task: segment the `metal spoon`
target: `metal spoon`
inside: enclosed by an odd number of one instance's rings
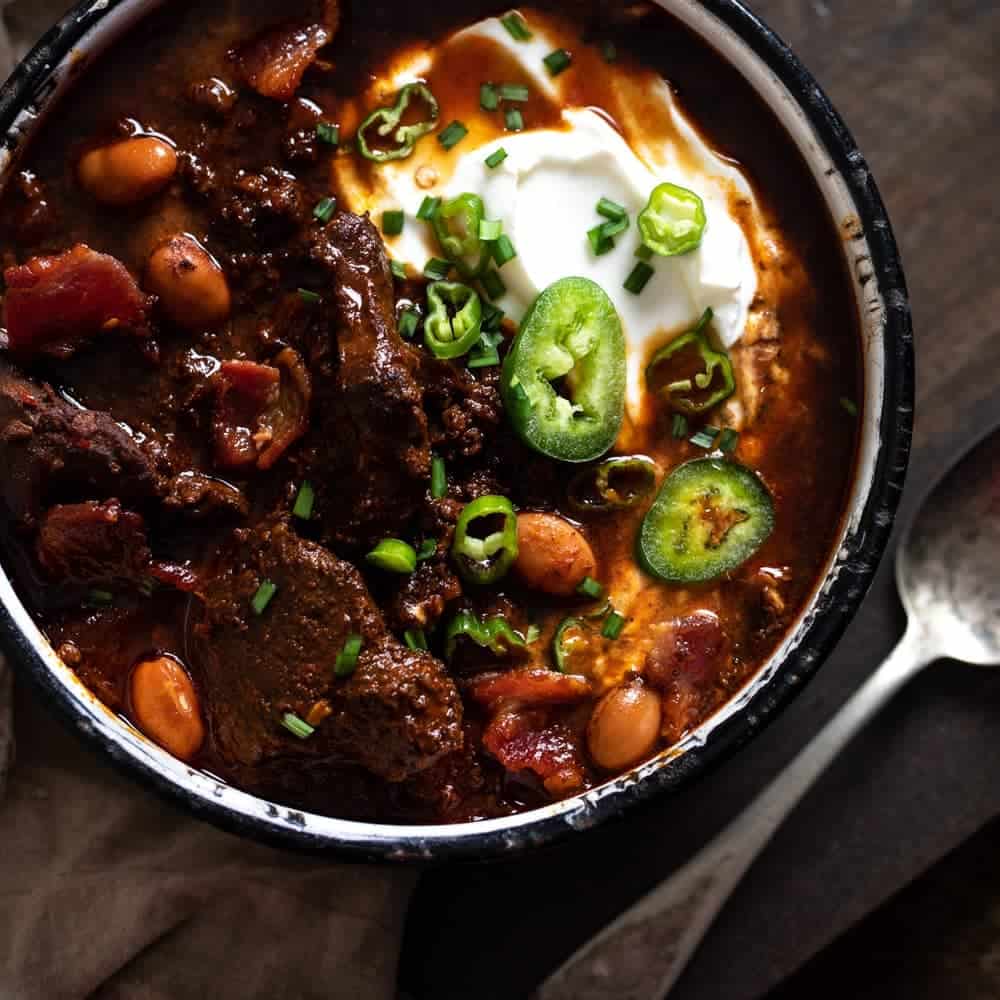
[[[682,867],[580,948],[537,990],[534,1000],[661,1000],[673,986],[733,890],[785,818],[839,752],[901,686],[934,661],[945,656],[972,664],[1000,665],[1000,430],[995,430],[968,451],[931,490],[901,538],[896,561],[896,580],[909,621],[904,635],[889,657],[799,754],[739,816]]]

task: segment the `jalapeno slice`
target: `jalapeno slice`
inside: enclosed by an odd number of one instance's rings
[[[485,207],[481,198],[473,193],[464,193],[442,203],[431,217],[430,222],[441,249],[446,257],[454,262],[463,276],[471,278],[481,275],[491,260],[491,247],[480,238],[480,225],[485,219]]]
[[[557,628],[552,639],[552,651],[556,669],[563,673],[572,673],[568,661],[574,640],[578,643],[585,640],[590,633],[590,629],[582,618],[573,616],[562,619]]]
[[[513,647],[523,647],[527,644],[525,637],[517,631],[501,615],[481,619],[469,610],[461,610],[450,620],[445,632],[445,657],[450,660],[460,638],[465,637],[481,647],[489,650],[499,656],[506,655]]]
[[[667,399],[672,408],[687,415],[695,415],[708,411],[732,395],[735,389],[735,380],[732,365],[727,354],[712,347],[704,333],[712,318],[712,311],[708,308],[694,329],[676,338],[656,352],[646,368],[647,387]]]
[[[720,458],[701,458],[684,463],[667,477],[640,528],[638,546],[641,563],[649,572],[667,582],[685,584],[707,582],[733,570],[752,556],[769,536],[774,526],[774,508],[770,493],[756,474],[742,465]]]
[[[645,246],[661,256],[674,256],[692,252],[700,246],[706,223],[706,218],[703,201],[695,192],[668,182],[658,184],[651,194],[648,203],[638,217],[638,226]]]
[[[501,384],[505,405],[511,424],[526,444],[543,454],[566,462],[584,462],[600,457],[613,445],[622,424],[625,394],[625,344],[620,319],[610,299],[596,283],[580,276],[560,279],[542,292],[529,310],[504,361]]]
[[[447,359],[459,357],[465,354],[479,341],[482,324],[482,306],[478,293],[464,284],[452,282],[434,282],[427,287],[427,298],[429,313],[424,323],[424,343],[436,357]]]
[[[359,151],[365,158],[377,162],[385,162],[406,158],[412,154],[417,140],[434,129],[439,117],[439,104],[431,92],[423,83],[410,83],[400,89],[393,105],[376,109],[364,119],[357,131],[356,137]],[[404,117],[414,99],[421,100],[426,107],[427,118],[414,122],[404,123]],[[385,147],[373,145],[377,139],[385,143]]]
[[[469,582],[482,585],[494,583],[505,575],[518,555],[517,520],[512,503],[503,496],[487,495],[473,501],[465,506],[456,524],[451,550],[453,559],[462,577]],[[481,538],[470,533],[473,524],[480,520],[486,523],[487,533]]]
[[[656,465],[652,460],[643,456],[612,457],[596,465],[583,469],[571,480],[567,493],[569,505],[578,513],[594,513],[625,509],[634,506],[650,493],[655,485]]]

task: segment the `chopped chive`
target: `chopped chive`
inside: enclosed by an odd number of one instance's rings
[[[502,267],[518,255],[509,237],[505,234],[501,234],[494,243],[493,248],[493,256],[498,268]]]
[[[585,597],[596,600],[602,596],[603,592],[603,588],[600,583],[589,576],[585,576],[576,589],[577,593]]]
[[[551,76],[555,76],[560,74],[570,66],[572,58],[569,52],[564,49],[557,49],[547,55],[543,60]]]
[[[672,422],[672,436],[676,439],[685,439],[688,435],[688,421],[685,415],[677,413],[673,415]]]
[[[314,733],[315,729],[293,712],[286,712],[282,717],[281,724],[294,735],[302,739],[306,739]]]
[[[88,593],[88,603],[95,605],[108,605],[112,603],[113,599],[113,594],[109,591],[97,589],[91,589]]]
[[[515,41],[524,42],[534,37],[522,17],[516,12],[513,11],[500,18],[500,22]]]
[[[409,649],[416,651],[425,651],[429,648],[423,629],[418,629],[404,630],[404,640]]]
[[[491,169],[494,169],[502,163],[506,159],[508,154],[503,147],[500,147],[488,156],[485,160],[486,165]]]
[[[738,432],[731,428],[725,428],[722,432],[717,446],[724,452],[731,452],[735,450],[739,442],[740,436]]]
[[[417,558],[418,562],[426,561],[436,554],[438,543],[436,539],[428,538],[423,540],[417,552]]]
[[[447,493],[447,483],[445,462],[440,456],[433,456],[431,463],[431,473],[430,490],[432,498],[437,499],[441,499],[445,497]]]
[[[501,235],[503,231],[503,222],[500,220],[484,220],[479,221],[479,240],[486,242],[491,242],[497,240]]]
[[[510,108],[505,111],[505,126],[508,131],[517,132],[523,130],[524,124],[522,113],[518,108]]]
[[[499,106],[499,96],[496,87],[491,83],[485,82],[480,85],[480,106],[483,110],[490,111],[495,111]]]
[[[425,196],[417,212],[416,216],[419,220],[428,221],[435,217],[440,207],[442,199],[438,197]]]
[[[627,210],[622,206],[605,197],[601,197],[596,206],[597,213],[610,220],[618,220],[627,218]]]
[[[525,642],[529,645],[537,641],[541,635],[541,630],[537,624],[530,624],[525,633]]]
[[[313,214],[316,219],[324,223],[329,221],[333,215],[336,209],[336,198],[332,197],[326,197],[317,203],[313,210]]]
[[[603,40],[600,47],[602,55],[604,59],[607,63],[612,63],[616,61],[617,57],[617,49],[615,43],[609,40]]]
[[[689,439],[691,444],[707,450],[712,448],[713,444],[718,433],[718,429],[711,426],[707,426],[700,430]]]
[[[314,305],[321,302],[321,296],[317,293],[304,288],[298,288],[298,294],[303,302],[308,305]]]
[[[624,283],[624,288],[633,294],[640,294],[654,274],[654,270],[649,264],[642,260],[638,260],[633,269]]]
[[[304,480],[299,488],[293,507],[292,512],[294,516],[302,520],[309,520],[312,515],[315,497],[314,489],[308,480]]]
[[[411,339],[416,332],[420,319],[419,315],[415,310],[407,309],[399,316],[398,327],[400,335],[405,339]]]
[[[601,633],[604,638],[615,640],[618,638],[625,624],[625,617],[613,610],[605,621]]]
[[[587,236],[593,252],[595,256],[600,256],[615,248],[614,239],[606,235],[604,231],[604,224],[600,224],[587,231]]]
[[[405,220],[404,212],[400,210],[388,210],[383,212],[382,219],[382,230],[385,235],[390,236],[395,236],[400,235],[403,231]]]
[[[395,537],[381,540],[365,557],[366,561],[377,568],[390,572],[402,574],[410,574],[416,569],[416,552],[410,544]]]
[[[629,218],[626,216],[621,218],[608,221],[602,224],[602,231],[607,238],[613,238],[626,230],[629,225]]]
[[[390,269],[393,276],[400,280],[406,280],[407,276],[406,265],[402,262],[392,259],[394,260],[390,260]]]
[[[438,258],[431,258],[425,265],[423,271],[424,277],[431,281],[438,281],[445,280],[448,276],[452,268],[452,262]]]
[[[499,365],[500,361],[497,348],[503,339],[503,335],[498,332],[483,331],[479,340],[469,352],[467,366],[472,369]]]
[[[319,140],[327,144],[335,147],[339,145],[340,139],[340,129],[339,125],[321,122],[316,125],[316,133]]]
[[[648,262],[653,257],[654,251],[643,243],[637,248],[634,255],[641,260]]]
[[[502,100],[510,102],[525,102],[529,100],[530,93],[529,89],[526,85],[516,84],[502,84],[499,89],[499,95]]]
[[[842,407],[850,416],[855,417],[858,415],[858,408],[856,403],[852,400],[846,397],[840,397],[840,404]]]
[[[505,314],[503,310],[495,306],[490,302],[482,302],[482,330],[485,332],[495,332],[500,330]]]
[[[351,633],[347,638],[342,649],[337,655],[334,666],[334,674],[338,677],[345,677],[354,672],[363,644],[363,637],[356,633]]]
[[[489,298],[495,300],[503,296],[507,292],[507,288],[497,270],[488,270],[482,276],[480,280],[484,290]]]
[[[462,121],[454,120],[441,132],[438,135],[438,141],[445,150],[450,150],[460,142],[468,133],[468,129]]]
[[[277,586],[269,580],[264,579],[251,599],[251,607],[254,613],[258,616],[262,614],[274,596],[277,591]]]

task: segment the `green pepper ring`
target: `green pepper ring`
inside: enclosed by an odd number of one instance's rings
[[[655,485],[656,465],[652,460],[643,456],[616,456],[604,460],[597,465],[584,468],[573,477],[567,490],[567,497],[570,507],[578,513],[595,513],[626,509],[634,506],[650,493]],[[617,471],[640,472],[642,480],[635,489],[623,496],[611,484],[612,474]],[[593,483],[593,492],[602,499],[592,502],[584,498],[585,488]]]
[[[742,465],[722,458],[706,457],[683,463],[667,477],[641,525],[637,544],[640,563],[649,573],[669,583],[688,584],[709,582],[737,568],[756,552],[772,532],[775,520],[773,500],[766,486],[754,472]],[[710,509],[721,517],[712,523],[706,515]]]
[[[441,204],[429,221],[444,255],[454,263],[464,278],[476,278],[481,276],[492,260],[491,246],[479,238],[479,223],[485,219],[485,207],[481,198],[473,193],[465,192]],[[465,219],[466,236],[455,235],[448,226],[448,220],[461,214]],[[475,256],[478,251],[478,262],[473,266],[468,263],[468,258]]]
[[[676,338],[656,352],[646,367],[645,376],[648,383],[656,367],[667,361],[683,348],[691,344],[695,345],[705,365],[705,373],[694,376],[694,384],[670,383],[664,385],[660,392],[674,409],[688,415],[696,415],[707,411],[731,396],[735,390],[735,379],[731,361],[725,352],[715,350],[709,343],[703,332],[712,318],[712,311],[707,309],[698,323],[692,330]],[[691,391],[695,388],[706,390],[711,384],[717,370],[722,375],[723,385],[706,399],[698,402],[684,397],[678,394]]]
[[[463,509],[456,524],[451,550],[453,559],[462,577],[469,582],[482,585],[494,583],[506,574],[518,556],[517,519],[513,506],[507,498],[488,494],[469,503]],[[481,539],[468,535],[469,528],[473,521],[494,515],[502,516],[504,521],[503,528]]]
[[[678,185],[666,182],[656,186],[651,193],[646,206],[639,215],[637,222],[644,245],[661,256],[675,256],[692,252],[700,246],[707,221],[703,201],[697,193]],[[690,219],[677,211],[677,207],[682,205],[690,207]]]
[[[429,89],[423,83],[410,83],[400,89],[393,105],[377,108],[366,117],[357,129],[356,138],[359,151],[364,157],[375,162],[386,162],[406,158],[412,154],[417,140],[435,128],[440,114],[438,102]],[[426,103],[430,112],[430,119],[410,125],[399,125],[402,117],[409,105],[413,94],[419,95]],[[396,130],[392,138],[399,144],[399,148],[392,150],[371,150],[364,133],[377,122],[382,122],[376,130],[378,135],[385,137]]]
[[[450,359],[463,356],[479,341],[482,327],[482,306],[479,294],[468,286],[454,282],[434,282],[426,288],[429,312],[424,322],[424,343],[437,358]],[[457,311],[453,317],[448,315],[448,303]],[[444,336],[447,331],[451,337]]]
[[[450,621],[445,632],[445,658],[450,660],[460,637],[465,636],[481,647],[486,648],[498,655],[502,655],[514,647],[522,647],[526,645],[526,639],[518,632],[501,616],[497,616],[481,619],[468,610],[461,610]]]

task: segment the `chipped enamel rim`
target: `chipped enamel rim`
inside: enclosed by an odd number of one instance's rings
[[[910,310],[897,247],[876,184],[848,129],[813,78],[776,34],[736,0],[657,0],[738,69],[778,117],[803,154],[840,230],[861,321],[865,379],[862,432],[857,474],[838,545],[809,604],[785,640],[741,693],[681,742],[640,767],[579,796],[510,817],[467,824],[412,826],[353,822],[287,808],[230,787],[168,755],[103,706],[53,652],[0,569],[0,637],[17,671],[33,680],[45,698],[92,743],[143,784],[175,800],[197,816],[233,832],[282,846],[371,860],[426,861],[498,857],[552,841],[605,820],[654,795],[676,787],[728,756],[769,722],[826,658],[859,606],[887,544],[904,479],[911,439],[914,380]],[[30,136],[47,106],[74,81],[77,71],[161,0],[91,0],[79,4],[43,37],[0,90],[0,183],[6,183],[18,149]]]

